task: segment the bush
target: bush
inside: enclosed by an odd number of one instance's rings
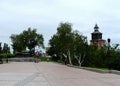
[[[60,56],[58,55],[54,55],[51,57],[52,61],[58,62],[60,60]]]
[[[7,56],[7,54],[0,54],[0,58],[6,58]]]
[[[40,60],[42,61],[49,62],[47,61],[52,61],[52,58],[42,57],[40,57]]]
[[[72,58],[72,64],[76,66],[80,66],[79,65],[78,61],[74,58],[73,60]]]
[[[15,57],[15,55],[13,54],[7,54],[3,53],[5,54],[0,54],[0,58],[7,58],[5,57],[10,58]]]
[[[114,60],[113,58],[110,64],[111,68],[116,70],[120,70],[120,57],[114,57]]]

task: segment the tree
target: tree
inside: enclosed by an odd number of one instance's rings
[[[50,55],[50,53],[54,54],[58,54],[62,56],[67,57],[68,60],[70,64],[72,64],[72,60],[75,56],[75,55],[82,59],[82,57],[85,57],[85,53],[83,53],[86,48],[87,44],[86,37],[85,37],[82,35],[78,33],[80,32],[76,31],[72,31],[72,24],[68,23],[60,23],[60,24],[57,29],[57,33],[54,35],[53,36],[50,40],[49,43],[51,47],[50,48],[48,52]],[[80,61],[81,62],[79,58],[79,61],[80,65],[81,65]],[[77,57],[76,59],[78,59]]]
[[[79,64],[80,67],[84,61],[85,57],[86,57],[88,45],[87,41],[87,37],[86,37],[79,33],[79,31],[75,31],[73,32],[74,34],[74,44],[73,42],[74,50],[74,56],[77,60]]]
[[[36,45],[37,46],[42,47],[44,47],[43,41],[44,41],[42,34],[38,34],[36,29],[31,30],[31,28],[28,28],[27,32],[25,29],[22,34],[23,35],[24,43],[26,46],[30,51],[32,54],[35,50]]]
[[[12,46],[14,50],[14,52],[17,51],[21,52],[26,50],[26,48],[28,48],[30,53],[33,54],[34,50],[35,52],[35,48],[36,46],[43,47],[44,47],[44,43],[43,45],[44,39],[42,34],[38,34],[36,29],[33,29],[33,30],[30,28],[27,29],[29,30],[25,30],[21,33],[16,35],[14,34],[13,33],[10,37],[12,42]]]
[[[7,53],[5,54],[9,53],[9,48],[7,43],[4,43],[3,50],[2,49],[3,53]]]
[[[2,43],[0,41],[0,55],[2,52]]]
[[[26,47],[23,36],[22,34],[16,34],[18,35],[13,34],[10,36],[12,43],[12,47],[14,51],[13,50],[14,54],[16,51],[20,52],[26,49]]]
[[[73,40],[73,39],[72,35],[73,37],[72,33],[72,24],[68,23],[60,23],[60,24],[57,29],[57,34],[59,39],[58,40],[59,44],[59,48],[62,54],[63,54],[63,53],[67,55],[68,59],[70,64],[72,64],[71,59],[71,52]]]
[[[108,61],[110,65],[110,68],[113,69],[120,70],[120,53],[119,44],[113,44],[113,46],[110,46],[110,53],[108,54],[110,54],[108,58]]]
[[[48,52],[48,53],[52,52],[50,53],[55,54],[62,56],[62,54],[66,54],[68,58],[70,64],[72,64],[71,59],[71,55],[70,48],[71,50],[70,46],[71,47],[72,40],[73,42],[72,33],[72,28],[70,23],[60,23],[60,24],[57,29],[57,33],[54,35],[53,36],[50,40],[49,43],[51,47],[50,48]]]

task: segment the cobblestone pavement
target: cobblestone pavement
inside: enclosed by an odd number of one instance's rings
[[[4,64],[0,64],[0,86],[120,86],[119,84],[120,80],[120,75],[110,74],[98,73],[85,70],[69,67],[55,63],[47,62],[41,62],[37,63],[31,62],[10,62],[12,63]]]
[[[43,74],[39,72],[39,71],[36,66],[37,66],[36,64],[31,62],[32,63],[26,62],[27,63],[23,62],[17,62],[19,63],[15,62],[12,62],[14,63],[2,64],[0,66],[0,86],[50,86],[46,79],[45,79]]]
[[[27,73],[29,74],[23,73],[1,73],[0,76],[0,86],[51,86],[49,84],[42,75],[43,74],[35,73],[37,74]]]

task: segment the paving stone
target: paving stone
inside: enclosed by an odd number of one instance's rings
[[[32,82],[30,83],[29,83],[26,85],[24,86],[51,86],[47,83],[49,82]]]
[[[43,77],[37,77],[32,81],[36,81],[34,82],[38,81],[45,82],[47,80]]]
[[[106,73],[98,73],[81,69],[70,67],[67,66],[54,63],[48,62],[35,63],[31,62],[11,62],[13,63],[9,63],[0,65],[0,86],[120,86],[119,81],[120,83],[120,76],[115,74]]]
[[[0,86],[13,86],[18,82],[16,81],[1,81],[0,79]]]
[[[48,82],[46,80],[43,76],[42,74],[36,73],[0,73],[0,86],[49,86]]]

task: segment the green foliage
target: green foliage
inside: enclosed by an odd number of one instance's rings
[[[87,53],[87,57],[86,57],[84,62],[83,65],[86,66],[90,67],[103,68],[109,68],[117,70],[120,70],[120,51],[118,47],[118,44],[114,44],[116,45],[111,46],[109,53],[108,50],[108,46],[107,46],[103,48],[99,49],[95,46],[89,46],[88,51],[90,52]]]
[[[49,41],[49,45],[51,46],[49,50],[48,49],[48,54],[52,56],[54,54],[58,55],[56,56],[61,56],[63,53],[70,57],[70,53],[69,55],[68,52],[68,50],[69,52],[72,46],[73,41],[72,28],[72,27],[70,23],[60,23],[60,24],[57,29],[57,33],[54,35],[53,36]],[[71,64],[71,61],[69,57],[69,61]]]
[[[10,53],[10,48],[7,43],[4,43],[3,48],[2,46],[2,42],[0,42],[0,54],[6,53]]]
[[[33,29],[33,30],[30,28],[27,29],[29,30],[25,30],[21,33],[16,35],[14,34],[13,33],[10,37],[12,42],[12,45],[14,52],[17,51],[22,52],[20,51],[25,51],[26,49],[27,48],[28,48],[31,54],[35,51],[35,47],[37,46],[42,47],[44,47],[43,41],[44,43],[44,39],[42,35],[43,34],[38,34],[36,29]]]
[[[0,41],[0,53],[2,53],[2,46],[1,45],[2,43]]]
[[[106,67],[106,49],[104,48],[98,49],[97,46],[93,45],[89,45],[91,46],[88,46],[88,50],[87,55],[83,64],[85,66],[95,67],[99,67],[103,68]]]
[[[72,63],[72,59],[74,59],[74,56],[80,56],[80,57],[82,60],[85,55],[87,50],[88,43],[87,45],[87,37],[86,37],[79,33],[79,31],[73,31],[72,28],[72,24],[68,23],[60,23],[60,24],[57,29],[57,33],[53,35],[53,36],[49,41],[50,49],[46,52],[50,55],[53,56],[55,54],[58,56],[56,57],[61,57],[60,60],[62,60],[62,57],[67,58],[68,61],[71,65]]]
[[[7,54],[0,54],[0,58],[6,58],[7,56]]]
[[[120,50],[118,49],[118,45],[116,44],[115,46],[114,44],[110,51],[110,54],[108,58],[110,59],[108,59],[109,61],[109,65],[110,63],[111,69],[113,69],[120,70]],[[117,46],[117,47],[116,48],[116,46]]]
[[[4,44],[3,48],[2,53],[10,53],[10,48],[9,48],[7,43],[4,43]]]
[[[76,58],[73,58],[72,61],[73,65],[78,66],[79,66],[79,64]]]
[[[7,54],[3,53],[4,54],[0,54],[0,58],[11,58],[16,56],[13,54],[9,54],[11,53]]]
[[[40,60],[46,62],[53,61],[52,58],[42,57],[40,57]]]

